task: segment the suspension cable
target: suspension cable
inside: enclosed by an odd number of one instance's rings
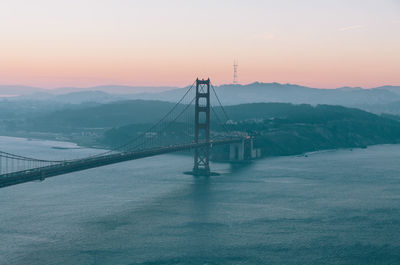
[[[194,97],[190,102],[190,103],[186,105],[184,109],[178,114],[179,115],[175,117],[175,119],[168,123],[166,127],[165,126],[164,130],[167,130],[176,120],[180,118],[180,117],[193,103],[195,99]],[[141,143],[133,147],[132,150],[133,150],[138,147],[145,144],[147,142],[142,142],[144,143]]]
[[[214,94],[215,95],[218,102],[227,120],[230,120],[229,116],[228,116],[226,111],[225,110],[225,109],[220,100],[215,90],[214,86],[210,83]]]
[[[181,103],[186,96],[187,96],[194,86],[195,82],[189,87],[189,88],[186,92],[176,104],[156,123],[149,128],[144,132],[132,139],[125,143],[103,153],[98,154],[91,156],[87,157],[95,157],[105,155],[123,148],[134,142],[142,137],[143,137],[147,134],[146,133],[150,132],[156,127],[162,123]]]
[[[210,83],[213,92],[219,104],[219,106],[221,109],[227,121],[231,120],[219,98],[218,94],[217,94],[215,89],[213,85],[211,84]],[[219,117],[213,107],[212,109],[215,114],[215,115],[220,122],[227,131],[228,129],[228,133],[233,133],[235,136],[235,134],[236,133],[232,132],[233,126],[228,126],[232,129],[229,130],[226,126],[225,127],[226,123],[222,123]]]

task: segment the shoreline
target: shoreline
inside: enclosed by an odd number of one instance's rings
[[[0,137],[5,137],[22,139],[30,141],[48,141],[53,142],[66,143],[76,145],[73,147],[58,146],[56,145],[50,147],[53,149],[71,150],[76,149],[98,149],[109,150],[110,146],[91,145],[83,143],[79,141],[73,141],[73,139],[69,139],[66,137],[56,137],[56,134],[46,133],[47,134],[42,133],[31,135],[33,134],[13,134],[13,135],[1,133]],[[344,151],[348,150],[349,151],[364,149],[368,149],[370,147],[376,146],[395,145],[399,145],[400,143],[379,143],[360,147],[361,146],[331,148],[304,152],[293,154],[269,155],[261,156],[260,158],[254,159],[247,161],[237,161],[237,163],[241,163],[269,158],[290,157],[290,156],[297,157],[306,157],[327,152],[331,152],[343,150]],[[211,161],[218,163],[233,163],[234,161],[225,160],[221,160],[211,159]],[[188,152],[177,152],[171,154],[182,155],[188,155]]]
[[[45,141],[66,142],[75,144],[77,147],[81,148],[102,149],[106,149],[110,147],[98,145],[93,144],[85,143],[85,141],[75,141],[74,138],[69,137],[65,135],[57,133],[41,133],[43,132],[29,133],[20,132],[14,133],[6,133],[3,131],[4,132],[0,132],[0,136],[6,137],[21,138],[29,140],[37,141],[40,140]]]

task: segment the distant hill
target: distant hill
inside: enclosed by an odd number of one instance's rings
[[[67,104],[80,104],[88,102],[97,103],[106,103],[124,100],[126,100],[126,96],[109,94],[108,93],[99,91],[81,91],[79,92],[75,92],[64,94],[56,95],[51,93],[45,92],[41,92],[28,95],[23,95],[18,97],[8,98],[6,100],[17,102],[25,101],[27,102],[29,101],[42,102],[60,103]]]
[[[379,87],[373,89],[375,90],[385,90],[390,91],[397,94],[400,94],[400,86],[383,86]]]
[[[135,86],[113,85],[104,85],[102,86],[97,86],[85,88],[73,87],[64,87],[53,89],[51,89],[51,93],[59,95],[62,94],[87,91],[97,91],[104,92],[110,94],[124,95],[128,94],[147,93],[153,93],[177,89],[177,87],[159,86]]]
[[[70,108],[59,110],[29,118],[25,122],[31,129],[44,131],[51,130],[62,132],[66,130],[73,129],[80,130],[80,128],[105,128],[118,127],[131,124],[151,124],[157,121],[175,105],[174,103],[159,101],[135,100],[130,100],[83,107],[86,105],[79,105],[79,108],[74,106]],[[308,104],[295,105],[290,103],[252,103],[229,106],[226,106],[225,109],[232,120],[237,121],[275,118],[295,120],[298,116],[304,119],[307,118],[311,122],[323,119],[329,119],[331,115],[344,116],[348,118],[370,119],[381,119],[380,116],[357,109],[348,108],[337,106],[326,107],[326,105],[318,105],[314,107]],[[185,105],[179,105],[175,111],[183,109]],[[215,107],[215,111],[221,113],[220,107]]]
[[[124,125],[132,123],[151,123],[155,122],[162,117],[162,115],[170,110],[175,104],[167,102],[136,100],[132,100],[130,101],[121,101],[113,103],[92,106],[85,108],[81,106],[81,108],[67,109],[59,110],[54,112],[30,119],[27,121],[27,125],[33,130],[46,131],[53,131],[60,132],[74,130],[79,130],[83,128],[107,128]]]
[[[225,105],[234,105],[246,103],[267,102],[279,102],[299,104],[324,104],[362,107],[366,105],[385,104],[400,101],[400,87],[392,86],[386,86],[370,89],[364,89],[357,87],[345,87],[334,89],[320,89],[290,84],[268,83],[263,83],[255,82],[255,83],[244,85],[223,85],[214,87]],[[23,96],[12,100],[46,100],[57,101],[65,103],[76,104],[84,102],[94,102],[103,103],[129,99],[158,100],[172,102],[176,102],[185,92],[187,88],[159,87],[110,86],[101,86],[86,88],[73,88],[75,87],[52,89],[53,90],[28,87],[14,87],[0,86],[0,95],[21,95]],[[212,94],[212,101],[216,100]]]
[[[41,88],[28,86],[10,85],[0,85],[0,94],[2,97],[5,96],[11,96],[28,95],[32,95],[30,94],[45,92],[46,90]]]
[[[233,131],[241,131],[256,136],[255,147],[262,149],[263,156],[290,155],[301,154],[307,152],[328,149],[362,147],[377,144],[400,143],[400,123],[392,118],[383,117],[357,109],[327,105],[318,105],[314,107],[306,104],[296,105],[285,103],[255,103],[230,106],[226,109],[233,121],[227,126]],[[98,140],[106,146],[117,146],[125,143],[127,139],[132,139],[148,128],[151,124],[131,124],[107,130],[103,137]],[[213,152],[214,157],[226,158],[227,147],[222,147]],[[222,127],[211,127],[223,133]],[[173,135],[177,135],[175,127]]]
[[[288,155],[326,149],[354,147],[363,147],[374,144],[395,143],[400,143],[400,123],[396,116],[385,115],[381,116],[357,109],[340,106],[299,104],[283,103],[252,103],[228,106],[224,107],[231,120],[228,126],[233,130],[245,132],[257,136],[257,147],[262,149],[264,155]],[[138,100],[128,100],[85,107],[87,104],[67,106],[63,109],[47,112],[36,112],[35,116],[29,115],[29,108],[17,116],[13,116],[11,111],[0,120],[0,131],[9,135],[20,135],[26,137],[49,137],[54,136],[84,144],[109,147],[121,144],[143,132],[167,113],[175,104],[170,102]],[[181,130],[187,127],[182,121],[178,121],[169,128],[171,135],[167,134],[163,136],[166,142],[189,136]],[[214,132],[223,132],[222,126],[211,126]],[[183,109],[185,105],[178,105],[176,109],[178,113]],[[216,106],[215,111],[221,113],[221,109]],[[57,106],[46,106],[51,109]],[[226,150],[220,152],[226,155]]]
[[[358,105],[354,106],[369,112],[380,114],[387,114],[400,115],[400,101],[394,101],[392,102],[387,103],[369,104],[363,104],[356,106]]]
[[[376,89],[346,88],[332,89],[320,89],[290,84],[268,83],[260,83],[256,82],[248,85],[223,85],[215,88],[223,103],[229,105],[233,105],[246,103],[269,102],[279,102],[299,104],[303,103],[316,105],[317,104],[325,104],[351,106],[366,104],[379,104],[392,102],[400,99],[400,95],[391,91],[382,88]],[[184,91],[175,90],[165,92],[149,94],[138,94],[135,98],[146,99],[154,99],[168,101],[172,101],[176,100],[178,94],[182,94]]]
[[[131,86],[113,85],[109,85],[89,87],[65,87],[50,89],[46,89],[37,87],[18,85],[0,85],[0,96],[5,96],[10,95],[15,96],[25,96],[24,99],[28,99],[28,96],[33,96],[34,99],[48,99],[45,95],[49,96],[70,94],[71,93],[92,92],[96,91],[106,93],[110,95],[126,95],[142,93],[156,93],[170,90],[179,89],[176,87],[172,87],[162,86],[158,87],[146,86]],[[40,97],[42,94],[43,98]]]

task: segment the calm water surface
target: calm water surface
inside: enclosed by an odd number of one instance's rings
[[[211,167],[222,175],[209,178],[195,178],[181,173],[192,168],[192,158],[178,155],[163,155],[60,176],[36,182],[0,189],[0,264],[400,264],[400,145],[384,145],[362,149],[319,152],[303,156],[284,157],[263,159],[250,164],[234,165],[213,163]],[[1,150],[48,158],[81,157],[101,151],[88,149],[56,149],[52,147],[76,148],[74,144],[48,141],[28,141],[24,139],[0,137]]]

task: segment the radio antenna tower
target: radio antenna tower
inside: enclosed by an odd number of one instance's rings
[[[238,63],[237,60],[234,60],[234,64],[233,66],[234,70],[233,77],[233,84],[237,84],[238,83],[237,76]]]

